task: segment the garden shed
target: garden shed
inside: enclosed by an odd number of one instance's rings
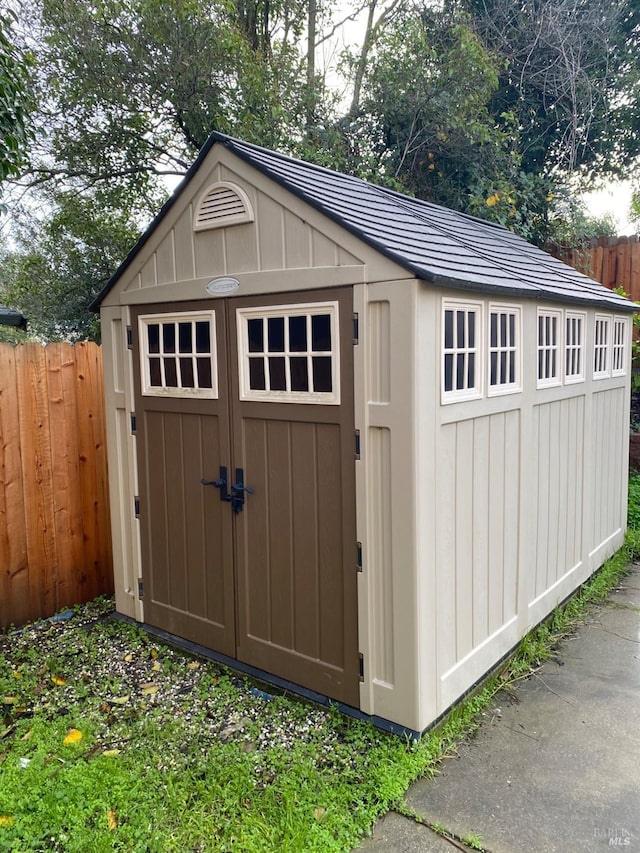
[[[208,650],[246,670],[321,695],[396,728],[422,732],[622,545],[625,532],[632,303],[500,227],[215,133],[182,182],[100,296],[107,402],[109,460],[117,609],[121,613]]]

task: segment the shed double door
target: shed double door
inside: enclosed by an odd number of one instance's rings
[[[357,626],[353,401],[352,296],[350,288],[280,297],[221,298],[204,302],[147,305],[132,311],[141,544],[145,622],[347,704],[359,705]]]

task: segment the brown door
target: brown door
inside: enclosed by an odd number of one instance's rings
[[[145,306],[132,312],[141,544],[145,620],[153,626],[235,657],[235,606],[233,556],[233,524],[228,503],[221,502],[219,489],[201,484],[202,479],[215,482],[230,456],[226,337],[224,305],[180,304],[179,310],[172,304]],[[215,396],[176,397],[178,384],[202,385],[201,393]]]
[[[138,429],[145,621],[347,704],[359,705],[358,675],[353,406],[352,295],[348,289],[272,297],[235,298],[180,306],[180,311],[215,310],[217,349],[217,397],[209,399],[180,399],[142,395],[139,364],[137,386]],[[219,488],[201,485],[201,479],[219,480],[220,467],[227,469],[227,488],[234,501],[224,502]],[[163,305],[136,312],[145,315],[175,311],[175,306]]]

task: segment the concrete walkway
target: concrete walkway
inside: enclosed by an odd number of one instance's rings
[[[499,695],[476,735],[460,747],[457,757],[444,761],[437,777],[415,783],[405,797],[406,806],[429,823],[446,828],[457,840],[446,840],[418,821],[391,812],[375,824],[372,837],[364,841],[359,849],[368,853],[445,853],[470,849],[460,841],[473,835],[482,849],[491,853],[594,853],[617,848],[640,853],[640,567],[635,567],[603,604],[592,610],[576,634],[561,643],[556,656],[529,679],[518,684],[511,695]]]

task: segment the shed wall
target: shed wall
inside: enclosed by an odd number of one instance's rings
[[[433,487],[417,489],[419,557],[418,565],[421,684],[419,728],[424,727],[447,708],[611,555],[623,542],[626,520],[629,364],[623,377],[592,379],[594,311],[587,311],[586,372],[585,382],[549,388],[536,388],[537,302],[522,303],[522,391],[515,393],[443,405],[432,389],[439,386],[442,298],[461,299],[460,293],[435,295],[424,289],[419,304],[419,372],[429,378],[418,386],[418,410],[424,412],[418,427],[418,484],[433,483]]]

